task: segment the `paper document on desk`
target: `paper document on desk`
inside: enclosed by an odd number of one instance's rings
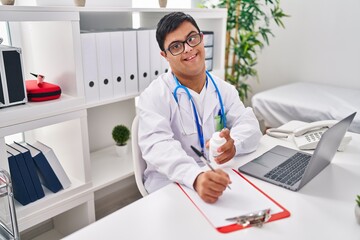
[[[272,221],[290,216],[289,212],[281,206],[246,179],[238,172],[230,169],[226,170],[224,169],[229,175],[232,182],[231,185],[231,189],[226,189],[216,203],[211,204],[205,203],[194,190],[179,185],[179,186],[210,223],[220,232],[229,232],[245,228],[233,222],[226,221],[227,218],[231,218],[247,214],[265,209],[270,208],[271,212],[271,217],[269,221]]]

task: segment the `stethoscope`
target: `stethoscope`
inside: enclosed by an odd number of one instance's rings
[[[175,81],[177,85],[174,90],[173,94],[176,102],[178,103],[177,90],[182,89],[185,91],[192,106],[195,119],[196,126],[199,140],[202,153],[204,154],[205,144],[202,128],[200,124],[199,118],[195,104],[189,91],[187,87],[181,85],[179,81],[175,75],[173,75]],[[226,117],[223,103],[221,95],[219,90],[214,80],[207,70],[206,71],[207,78],[206,81],[206,87],[208,82],[208,77],[209,77],[214,86],[218,96],[219,100],[221,113],[220,118],[221,123],[223,123],[223,127],[226,128]]]

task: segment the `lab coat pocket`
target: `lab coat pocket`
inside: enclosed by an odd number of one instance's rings
[[[178,123],[183,135],[190,135],[197,134],[197,131],[194,116],[187,111],[186,111],[183,109],[179,109],[178,113],[179,115],[177,119],[179,120]]]

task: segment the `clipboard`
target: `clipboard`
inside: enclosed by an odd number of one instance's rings
[[[291,213],[257,187],[236,170],[232,169],[222,169],[228,173],[232,182],[231,189],[226,189],[216,203],[211,204],[204,202],[194,190],[185,187],[178,184],[180,188],[195,206],[214,228],[221,233],[226,233],[251,227],[257,224],[240,224],[236,219],[246,218],[256,220],[257,213],[265,214],[269,212],[264,211],[270,209],[270,215],[269,214],[260,219],[260,226],[265,222],[269,222],[289,217]]]

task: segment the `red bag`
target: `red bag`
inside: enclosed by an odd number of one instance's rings
[[[29,101],[37,102],[51,100],[59,98],[61,94],[61,88],[57,85],[45,82],[40,82],[37,80],[26,80],[26,88],[28,100]]]

